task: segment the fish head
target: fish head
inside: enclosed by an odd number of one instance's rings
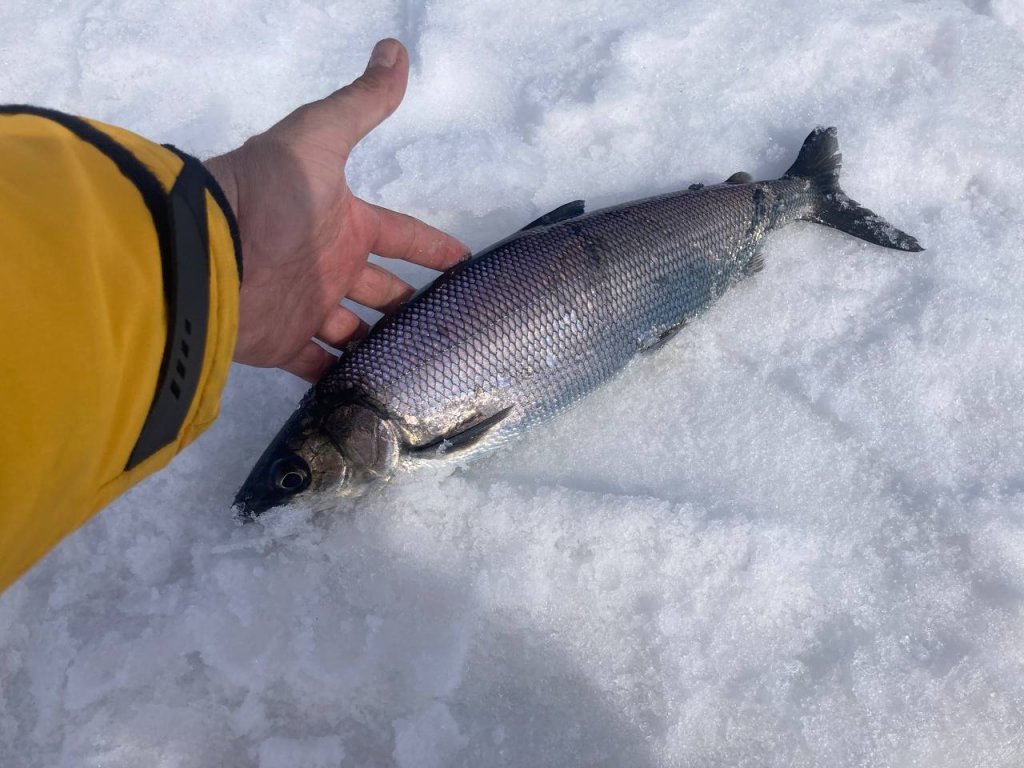
[[[397,466],[400,454],[399,432],[393,422],[371,407],[347,402],[318,415],[304,404],[291,417],[264,452],[237,493],[232,507],[239,518],[252,519],[272,508],[299,501],[324,509],[335,507],[343,499],[357,497],[387,482]]]

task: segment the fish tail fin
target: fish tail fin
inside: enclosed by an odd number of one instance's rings
[[[807,219],[842,231],[871,243],[887,248],[915,252],[924,250],[914,237],[898,229],[873,212],[850,198],[844,193],[839,184],[842,156],[839,150],[836,127],[817,127],[806,139],[795,162],[782,178],[787,179],[801,178],[809,180],[819,192],[821,197],[818,207]]]

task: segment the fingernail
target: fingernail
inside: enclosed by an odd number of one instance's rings
[[[391,68],[395,63],[397,59],[399,50],[399,46],[397,42],[390,39],[378,41],[372,52],[368,63],[367,68],[380,67]]]

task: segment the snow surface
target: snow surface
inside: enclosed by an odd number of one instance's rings
[[[592,208],[746,171],[765,179],[781,174],[816,123],[839,126],[846,191],[922,241],[924,254],[886,252],[823,228],[799,224],[769,239],[765,271],[731,291],[709,314],[585,403],[511,448],[466,468],[404,479],[382,495],[323,517],[296,507],[243,527],[230,518],[231,495],[305,388],[284,373],[235,368],[218,424],[169,468],[106,509],[0,598],[0,765],[11,766],[684,766],[1018,766],[1024,763],[1024,184],[1024,10],[1018,0],[915,2],[815,0],[610,0],[510,2],[157,2],[153,0],[5,0],[0,15],[1,98],[89,114],[205,155],[231,147],[304,101],[318,98],[358,74],[375,39],[396,34],[411,47],[414,68],[407,100],[396,116],[360,147],[349,168],[354,189],[369,200],[422,216],[480,248],[564,201],[585,196]]]

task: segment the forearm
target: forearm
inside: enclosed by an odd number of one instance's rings
[[[121,129],[55,114],[8,107],[0,116],[0,319],[8,334],[0,370],[0,408],[5,426],[0,433],[0,591],[55,544],[120,492],[164,465],[214,419],[235,343],[239,273],[231,216],[215,183],[197,162]],[[184,272],[198,261],[204,268],[190,282]]]

